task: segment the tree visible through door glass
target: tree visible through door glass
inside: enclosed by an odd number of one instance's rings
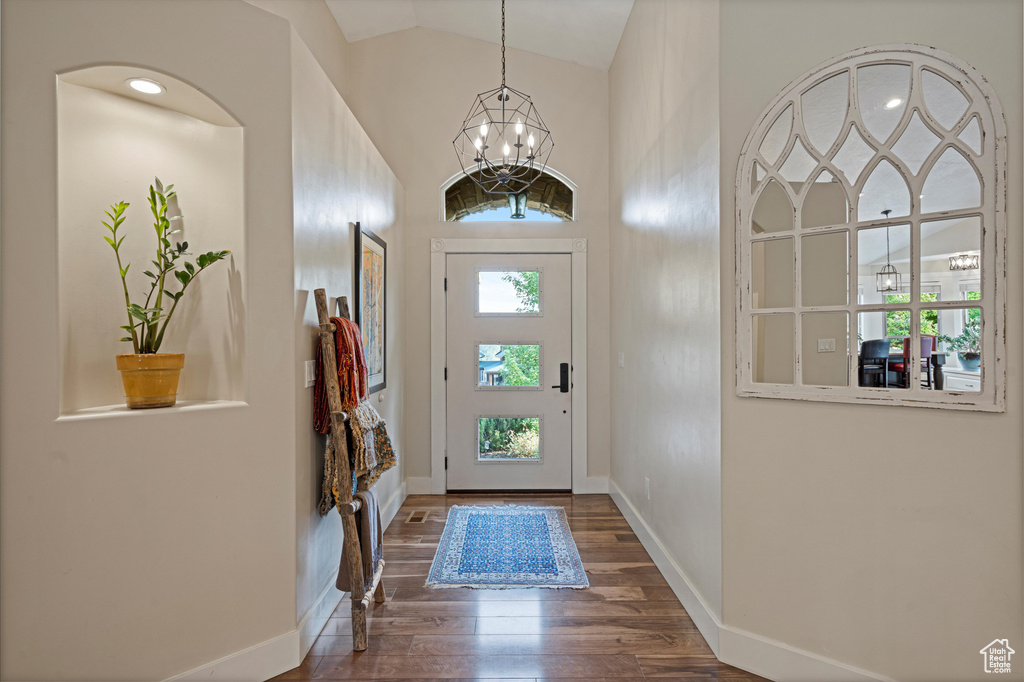
[[[489,388],[540,388],[540,344],[515,344],[509,345],[487,344],[478,344],[479,377],[477,386]]]
[[[536,417],[482,417],[478,419],[479,443],[479,460],[540,460],[540,419]]]
[[[518,315],[536,315],[540,313],[540,271],[488,271],[480,270],[478,274],[477,314]]]

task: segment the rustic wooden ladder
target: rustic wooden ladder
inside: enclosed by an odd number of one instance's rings
[[[319,288],[314,291],[320,331],[322,369],[325,382],[331,422],[329,437],[333,442],[338,480],[338,508],[342,516],[344,551],[351,581],[353,647],[354,651],[364,651],[367,647],[366,611],[372,598],[377,604],[385,601],[384,587],[381,579],[385,561],[381,559],[375,569],[371,586],[363,593],[364,579],[360,543],[354,514],[361,508],[361,501],[353,498],[351,482],[352,476],[349,460],[347,436],[347,425],[348,417],[343,410],[338,377],[335,337],[335,326],[330,320],[325,289]],[[346,296],[338,297],[338,317],[351,320]]]

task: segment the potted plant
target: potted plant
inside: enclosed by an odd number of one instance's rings
[[[179,375],[184,363],[184,353],[158,353],[167,328],[186,290],[200,273],[229,254],[228,250],[204,253],[198,256],[194,263],[186,261],[188,242],[171,243],[170,237],[182,230],[172,229],[171,221],[180,220],[181,216],[167,217],[168,201],[177,195],[170,184],[165,188],[157,177],[149,189],[149,199],[156,236],[156,259],[152,261],[154,269],[143,271],[151,283],[142,304],[132,302],[127,282],[130,263],[122,264],[120,248],[125,237],[117,234],[124,220],[129,203],[123,201],[113,205],[105,212],[111,222],[101,221],[111,234],[103,237],[114,251],[120,275],[128,324],[120,326],[130,335],[122,337],[119,341],[132,343],[134,353],[116,355],[116,364],[121,373],[128,408],[168,407],[175,404]],[[176,292],[166,288],[174,283],[167,280],[175,280],[179,283]]]
[[[939,340],[947,345],[949,350],[958,353],[960,364],[964,370],[978,370],[980,366],[981,354],[981,334],[980,325],[975,323],[965,325],[960,335],[953,337],[939,335]]]

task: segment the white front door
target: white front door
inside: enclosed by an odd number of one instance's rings
[[[448,254],[446,263],[447,307],[447,490],[571,490],[571,426],[572,395],[571,384],[571,256],[567,254]]]

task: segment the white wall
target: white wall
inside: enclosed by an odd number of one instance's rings
[[[720,490],[719,212],[718,3],[714,1],[636,0],[610,71],[611,256],[612,354],[612,480],[661,541],[715,619],[722,609]],[[644,477],[650,478],[650,500],[645,498]],[[624,354],[624,368],[617,367],[617,353]]]
[[[429,238],[588,237],[589,476],[607,476],[609,468],[608,427],[609,416],[608,341],[610,313],[608,279],[608,81],[603,71],[516,50],[507,50],[508,84],[531,95],[556,141],[550,164],[578,185],[578,221],[570,223],[442,223],[440,186],[459,169],[452,143],[475,95],[500,83],[500,49],[492,44],[447,33],[417,28],[351,43],[351,95],[345,96],[353,111],[406,190],[406,333],[408,339],[405,380],[406,476],[421,478],[430,477]]]
[[[904,407],[831,404],[736,397],[735,390],[734,255],[734,173],[743,141],[767,104],[791,81],[830,57],[865,45],[914,42],[943,49],[969,62],[988,78],[1004,106],[1009,134],[1008,175],[1008,330],[1021,329],[1021,176],[1022,7],[1019,2],[802,2],[795,0],[728,0],[721,3],[722,368],[723,618],[727,627],[891,679],[936,681],[985,679],[979,649],[996,637],[1022,642],[1021,377],[1021,335],[1008,334],[1007,414],[964,413]],[[752,669],[778,679],[794,679],[793,670],[761,656]],[[853,679],[849,670],[834,679]]]
[[[305,43],[293,33],[292,82],[296,339],[296,368],[315,358],[318,323],[313,290],[324,287],[333,307],[333,298],[344,295],[353,302],[354,225],[357,221],[384,239],[388,246],[387,319],[387,388],[370,398],[385,419],[400,463],[374,486],[383,505],[401,493],[403,480],[404,444],[401,431],[404,376],[404,334],[402,316],[404,273],[404,237],[402,227],[404,190],[372,144]],[[325,438],[312,430],[313,389],[296,385],[296,433],[297,471],[296,484],[298,559],[297,616],[301,622],[320,595],[337,577],[342,539],[340,516],[335,511],[323,518],[318,516]]]
[[[162,679],[287,633],[295,629],[295,369],[292,246],[289,30],[286,22],[240,2],[125,3],[113,0],[44,2],[7,0],[2,5],[2,171],[0,373],[0,677],[7,679]],[[152,411],[58,422],[59,399],[56,73],[102,62],[138,64],[170,73],[210,94],[245,125],[246,255],[247,283],[247,404],[230,408]],[[82,214],[98,216],[110,197],[101,195],[79,208]],[[96,294],[115,309],[119,299]]]
[[[181,113],[106,92],[60,81],[58,85],[60,314],[62,413],[125,402],[119,373],[111,371],[114,353],[133,353],[132,344],[117,342],[126,333],[118,327],[127,323],[124,307],[110,304],[124,300],[114,252],[102,237],[110,235],[100,221],[111,222],[103,213],[120,200],[130,202],[120,229],[122,263],[129,264],[128,283],[133,302],[142,305],[150,281],[142,272],[153,269],[156,243],[147,190],[158,174],[165,185],[174,183],[182,219],[171,224],[183,232],[170,238],[174,242],[188,241],[191,254],[229,249],[233,254],[195,279],[175,312],[160,351],[186,353],[187,368],[179,384],[179,400],[245,400],[245,304],[243,286],[245,255],[242,127],[217,126]],[[177,291],[179,283],[168,279],[167,288]],[[194,263],[195,255],[185,257]]]

